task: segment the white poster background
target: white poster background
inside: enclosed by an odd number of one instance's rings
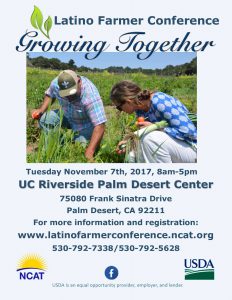
[[[77,299],[81,297],[85,299],[125,299],[153,299],[160,297],[164,299],[219,299],[227,300],[231,299],[230,285],[231,251],[231,188],[231,46],[231,21],[229,1],[131,1],[70,1],[40,1],[36,4],[32,1],[6,1],[1,12],[1,179],[1,285],[1,299]],[[27,29],[31,29],[30,18],[34,5],[38,5],[45,15],[65,17],[72,16],[91,17],[95,19],[101,14],[110,17],[145,17],[152,15],[163,17],[219,17],[220,26],[149,26],[144,22],[142,26],[53,26],[51,34],[61,40],[69,40],[80,34],[91,40],[108,40],[112,49],[121,33],[137,30],[145,31],[147,40],[170,40],[174,37],[179,37],[191,30],[191,40],[215,40],[216,46],[198,54],[198,137],[198,164],[180,166],[197,170],[199,174],[186,180],[215,181],[214,188],[210,190],[155,191],[155,193],[170,195],[174,200],[167,208],[168,212],[166,217],[174,218],[199,219],[199,231],[214,232],[214,241],[194,241],[188,240],[180,242],[184,251],[173,253],[125,253],[113,254],[109,252],[79,253],[73,252],[51,252],[52,240],[18,240],[17,231],[31,231],[35,230],[32,224],[33,219],[65,219],[64,208],[57,199],[62,192],[58,190],[19,190],[18,180],[29,178],[24,170],[28,167],[38,169],[52,168],[63,169],[65,164],[54,164],[50,166],[46,164],[28,165],[25,158],[26,136],[26,53],[19,53],[15,49],[20,37]],[[183,288],[136,289],[124,288],[112,289],[104,288],[53,288],[51,283],[75,283],[88,282],[109,283],[103,272],[108,265],[114,265],[119,269],[120,275],[114,283],[151,283],[183,283]],[[19,281],[16,270],[19,259],[28,253],[38,253],[46,260],[48,267],[44,281]],[[215,268],[215,281],[184,281],[184,269],[183,262],[185,258],[202,258],[212,258]],[[67,168],[97,168],[106,169],[113,166],[105,164],[84,165],[68,164]],[[46,178],[60,181],[73,179],[67,176]],[[123,194],[115,190],[103,193],[110,194]],[[126,190],[127,194],[136,195],[136,191]],[[130,165],[119,165],[129,171]],[[151,180],[148,176],[143,176],[142,181]],[[163,165],[163,169],[174,168],[169,165]],[[95,190],[94,194],[102,195],[102,191]],[[172,181],[178,178],[163,177]],[[93,191],[85,191],[86,194],[93,194]],[[145,193],[152,194],[152,190]]]

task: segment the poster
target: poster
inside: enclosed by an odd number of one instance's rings
[[[7,299],[65,299],[89,298],[104,299],[132,298],[193,299],[206,297],[212,299],[230,299],[230,247],[231,243],[230,222],[230,144],[230,80],[230,49],[231,45],[230,32],[229,5],[227,1],[213,2],[164,1],[160,3],[119,1],[113,3],[102,1],[77,2],[71,1],[53,3],[24,1],[19,3],[6,2],[1,13],[2,41],[2,145],[1,149],[2,183],[1,233],[2,281],[1,296]],[[146,89],[153,88],[152,79],[157,87],[163,92],[179,98],[197,117],[197,160],[191,163],[126,162],[123,155],[118,155],[115,151],[124,124],[134,127],[136,120],[116,111],[110,100],[110,92],[116,81],[129,79],[144,85]],[[104,102],[108,125],[104,138],[92,161],[87,162],[82,148],[72,141],[73,131],[65,131],[65,135],[58,135],[59,145],[50,143],[39,127],[39,121],[30,117],[34,109],[38,108],[51,81],[61,70],[33,65],[40,55],[47,61],[57,59],[72,68],[74,64],[83,76],[94,82]],[[165,67],[182,65],[196,61],[198,70],[194,73],[170,68],[170,75]],[[115,150],[105,158],[109,147]],[[56,101],[54,109],[60,108]]]

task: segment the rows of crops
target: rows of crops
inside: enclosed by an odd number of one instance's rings
[[[101,73],[85,73],[79,74],[90,79],[97,87],[103,100],[108,120],[104,137],[101,145],[95,157],[95,161],[100,162],[124,162],[124,157],[117,155],[115,151],[116,146],[123,136],[130,128],[133,123],[134,116],[129,116],[123,113],[117,112],[111,105],[109,97],[111,88],[115,83],[125,79],[134,81],[144,89],[157,90],[170,94],[180,99],[188,108],[192,112],[196,112],[196,76],[172,77],[161,77],[145,75],[141,73],[129,74],[111,74],[107,72]],[[31,116],[31,110],[40,106],[43,99],[44,93],[53,78],[59,74],[59,71],[51,70],[45,70],[33,68],[27,68],[27,150],[28,148],[27,158],[27,162],[85,162],[84,151],[83,147],[77,143],[75,144],[72,143],[72,133],[68,130],[64,130],[54,133],[50,137],[45,148],[45,136],[41,133],[36,120],[32,120]],[[62,146],[60,143],[60,135],[62,135]],[[58,104],[55,102],[53,107],[57,107]]]

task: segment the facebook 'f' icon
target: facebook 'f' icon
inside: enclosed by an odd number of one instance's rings
[[[117,268],[113,266],[110,266],[106,268],[105,271],[105,275],[107,279],[112,280],[116,279],[118,276],[118,270]]]

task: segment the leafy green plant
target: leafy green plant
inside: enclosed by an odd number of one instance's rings
[[[50,38],[49,33],[51,29],[52,25],[52,20],[50,16],[47,19],[43,24],[43,15],[40,9],[36,6],[34,6],[34,10],[31,16],[31,18],[30,20],[32,25],[35,29],[39,29],[43,35],[45,35],[49,40]]]

